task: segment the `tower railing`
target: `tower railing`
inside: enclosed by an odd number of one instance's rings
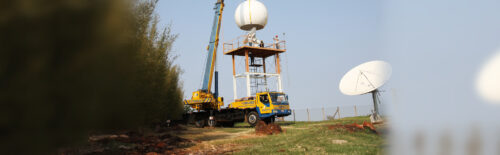
[[[223,43],[223,53],[225,53],[229,51],[237,49],[244,46],[256,47],[260,47],[259,44],[252,46],[250,46],[248,42],[245,42],[247,35],[242,35]],[[279,40],[276,44],[274,40],[270,41],[272,42],[264,42],[264,46],[261,48],[270,48],[275,49],[286,50],[286,41],[284,40]]]

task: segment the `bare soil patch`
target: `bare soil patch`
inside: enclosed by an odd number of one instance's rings
[[[259,121],[255,127],[255,133],[258,134],[263,135],[267,135],[278,134],[283,132],[283,130],[280,125],[272,123],[267,124],[263,121]]]
[[[342,124],[328,125],[327,124],[328,129],[332,130],[337,129],[345,129],[350,132],[366,131],[365,130],[367,129],[371,131],[373,133],[378,134],[377,130],[376,129],[373,125],[374,124],[364,121],[362,125],[355,123],[343,125]]]

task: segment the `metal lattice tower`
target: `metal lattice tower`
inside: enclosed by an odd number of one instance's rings
[[[244,38],[242,37],[233,40],[229,43],[224,43],[224,55],[228,55],[232,56],[233,66],[233,81],[234,99],[237,99],[237,79],[242,78],[246,79],[246,97],[252,96],[260,92],[272,91],[283,92],[282,87],[281,77],[280,62],[280,54],[286,52],[285,40],[278,41],[267,45],[263,44],[257,46],[244,43]],[[244,58],[245,62],[245,68],[243,73],[236,74],[238,73],[236,71],[235,60],[237,56]],[[268,59],[274,60],[274,64],[269,65],[275,68],[266,68],[266,60],[270,60]],[[270,90],[269,82],[277,84],[277,90]],[[272,78],[277,80],[268,81]]]
[[[267,83],[267,79],[266,75],[255,74],[250,76],[250,82],[251,94],[254,95],[259,92],[268,91],[269,91]],[[251,73],[264,73],[263,58],[251,58],[249,68]]]

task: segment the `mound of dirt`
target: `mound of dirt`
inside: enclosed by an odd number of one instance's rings
[[[327,125],[328,129],[332,130],[337,129],[346,129],[348,131],[352,132],[361,131],[365,131],[365,129],[367,129],[376,134],[378,134],[378,133],[372,123],[371,123],[364,121],[362,125],[356,123],[343,125],[341,124],[331,125]]]
[[[255,130],[256,134],[267,135],[278,134],[283,132],[283,131],[280,125],[272,123],[267,124],[263,121],[259,121],[255,127]]]

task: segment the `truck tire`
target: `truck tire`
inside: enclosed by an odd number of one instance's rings
[[[219,123],[214,119],[215,120],[210,120],[210,118],[207,122],[208,126],[210,127],[214,127]]]
[[[199,128],[203,128],[205,125],[206,120],[202,119],[197,119],[199,120],[195,120],[195,126]]]
[[[254,127],[260,120],[258,113],[254,111],[253,111],[249,113],[248,113],[247,117],[247,121],[250,126]]]

